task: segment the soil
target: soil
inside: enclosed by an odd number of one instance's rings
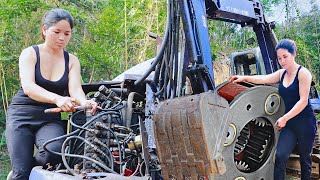
[[[229,69],[230,69],[230,59],[228,58],[219,58],[219,59],[213,62],[214,80],[216,88],[219,84],[220,84],[226,81],[230,78],[231,72]]]

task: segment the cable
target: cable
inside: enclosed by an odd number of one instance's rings
[[[56,155],[60,155],[62,154],[48,149],[46,147],[48,144],[58,140],[62,139],[75,135],[81,130],[89,130],[86,128],[84,128],[93,122],[95,120],[101,116],[107,114],[111,114],[111,112],[106,112],[99,114],[92,118],[88,121],[82,126],[79,126],[73,123],[72,119],[74,115],[80,112],[82,112],[84,111],[80,111],[78,112],[77,112],[72,116],[71,116],[70,120],[70,124],[77,128],[79,128],[78,129],[68,134],[57,137],[47,141],[43,144],[43,148],[44,150],[54,154]],[[112,112],[112,113],[117,114],[116,112]],[[119,148],[120,150],[120,146],[119,144]]]
[[[99,114],[92,118],[88,121],[82,126],[80,126],[74,123],[73,121],[73,117],[70,118],[70,124],[75,127],[79,129],[85,130],[89,130],[86,128],[85,127],[87,126],[93,122],[93,121],[97,119],[101,116],[108,114],[112,114],[119,115],[119,114],[120,113],[111,111],[109,112],[104,112]]]
[[[145,165],[145,161],[144,161],[140,164],[139,171],[140,175],[143,176],[144,176],[142,172],[142,168],[144,163]]]
[[[115,174],[119,174],[118,173],[114,171],[105,165],[98,161],[94,159],[90,158],[86,156],[72,154],[68,154],[64,153],[64,150],[66,147],[67,142],[71,139],[75,138],[81,140],[86,143],[90,145],[92,145],[92,143],[88,142],[88,141],[81,137],[74,136],[66,139],[63,144],[61,149],[61,153],[58,154],[61,154],[62,160],[65,166],[69,172],[76,176],[77,176],[76,172],[70,168],[66,160],[66,156],[72,157],[76,157],[85,159],[89,161],[91,161],[95,163],[104,169]]]
[[[138,163],[138,164],[135,171],[129,176],[131,177],[135,176],[138,172],[140,165],[140,163]]]

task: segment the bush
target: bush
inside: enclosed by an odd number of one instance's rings
[[[10,159],[8,155],[8,153],[7,149],[5,145],[0,145],[0,163],[1,161],[0,166],[0,179],[3,180],[1,179],[6,179],[7,175],[10,171],[11,170]]]

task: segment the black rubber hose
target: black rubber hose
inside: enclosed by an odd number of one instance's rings
[[[165,60],[166,61],[166,65],[165,67],[166,71],[164,75],[164,83],[163,88],[164,86],[164,91],[163,95],[164,99],[168,99],[166,98],[167,96],[167,87],[169,80],[170,76],[169,78],[170,71],[168,59],[168,54],[167,57]]]
[[[163,57],[161,63],[158,63],[155,70],[154,76],[153,83],[157,85],[159,82],[160,75],[161,71],[161,69],[163,62]]]
[[[99,114],[88,121],[81,127],[77,125],[74,126],[79,128],[78,129],[68,134],[54,138],[45,142],[43,145],[43,149],[46,151],[47,151],[56,155],[61,155],[61,153],[55,152],[48,149],[46,147],[48,144],[58,140],[66,138],[77,134],[82,129],[86,130],[86,128],[83,128],[87,126],[95,120],[101,116],[107,114],[111,114],[108,112],[103,113]],[[70,119],[70,123],[73,124],[75,124],[72,121],[73,116],[78,113],[82,112],[84,111],[79,111],[72,115],[72,117]]]
[[[174,72],[173,77],[173,86],[171,98],[173,98],[177,96],[177,79],[178,73],[179,57],[178,58],[179,46],[177,45],[173,47],[173,58],[175,61],[173,63],[173,68],[172,68]],[[175,17],[175,22],[173,26],[174,26],[176,30],[173,36],[174,41],[177,42],[174,44],[179,44],[179,36],[180,22],[180,18],[179,14],[176,14]],[[178,10],[178,12],[180,12],[178,4],[178,2],[176,2],[176,7]]]
[[[166,61],[164,58],[161,63],[160,71],[159,74],[160,72],[159,79],[159,83],[156,83],[157,86],[159,84],[158,88],[159,86],[160,90],[163,86],[164,84],[164,74],[166,71],[165,63]],[[165,59],[165,54],[164,57]]]
[[[70,172],[74,175],[76,176],[77,175],[74,170],[71,169],[68,164],[66,160],[66,156],[73,157],[75,157],[85,159],[89,161],[91,161],[95,163],[104,169],[108,171],[113,173],[118,174],[118,173],[114,171],[107,166],[100,162],[94,159],[81,155],[72,154],[68,154],[64,153],[64,149],[66,148],[67,141],[68,141],[73,138],[81,140],[87,144],[89,144],[90,146],[91,143],[84,139],[84,138],[76,136],[72,136],[74,137],[70,137],[65,140],[62,146],[61,151],[62,160],[65,166],[68,170]]]
[[[155,92],[155,96],[157,97],[162,95],[165,90],[165,86],[166,76],[169,72],[167,72],[167,56],[165,52],[164,58],[161,64],[160,79],[159,86],[160,90],[157,92]]]
[[[174,45],[175,47],[177,43],[175,42],[174,35],[177,30],[175,28],[175,13],[174,15],[175,9],[175,5],[173,1],[171,7],[170,5],[171,17],[171,27],[169,43],[168,47],[169,53],[168,51],[169,66],[167,67],[169,71],[169,75],[168,76],[169,80],[168,83],[169,89],[165,89],[169,91],[166,92],[166,99],[169,99],[172,93],[173,85],[173,68],[174,60],[173,56],[174,52]]]

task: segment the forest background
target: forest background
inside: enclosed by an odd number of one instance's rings
[[[148,36],[147,32],[153,32],[163,37],[166,17],[166,0],[160,0],[0,0],[0,121],[0,179],[3,179],[10,168],[8,165],[9,161],[6,151],[4,135],[6,110],[13,96],[20,87],[18,72],[18,59],[21,51],[30,45],[42,43],[40,27],[41,18],[46,11],[54,7],[66,8],[73,15],[76,25],[73,31],[72,39],[66,50],[80,58],[82,69],[82,79],[84,83],[111,80],[119,74],[134,65],[156,56],[156,48],[155,41]],[[309,0],[303,1],[310,7],[308,11],[303,10],[299,5],[298,0],[261,0],[269,16],[273,16],[281,11],[281,21],[276,22],[275,33],[279,39],[288,38],[296,40],[298,51],[298,62],[310,70],[319,91],[320,77],[320,5],[318,0]],[[215,21],[208,21],[208,27],[210,36],[213,65],[225,64],[231,52],[257,47],[256,43],[248,45],[247,40],[254,35],[250,27],[241,29],[238,25]],[[281,4],[283,8],[275,8]]]

